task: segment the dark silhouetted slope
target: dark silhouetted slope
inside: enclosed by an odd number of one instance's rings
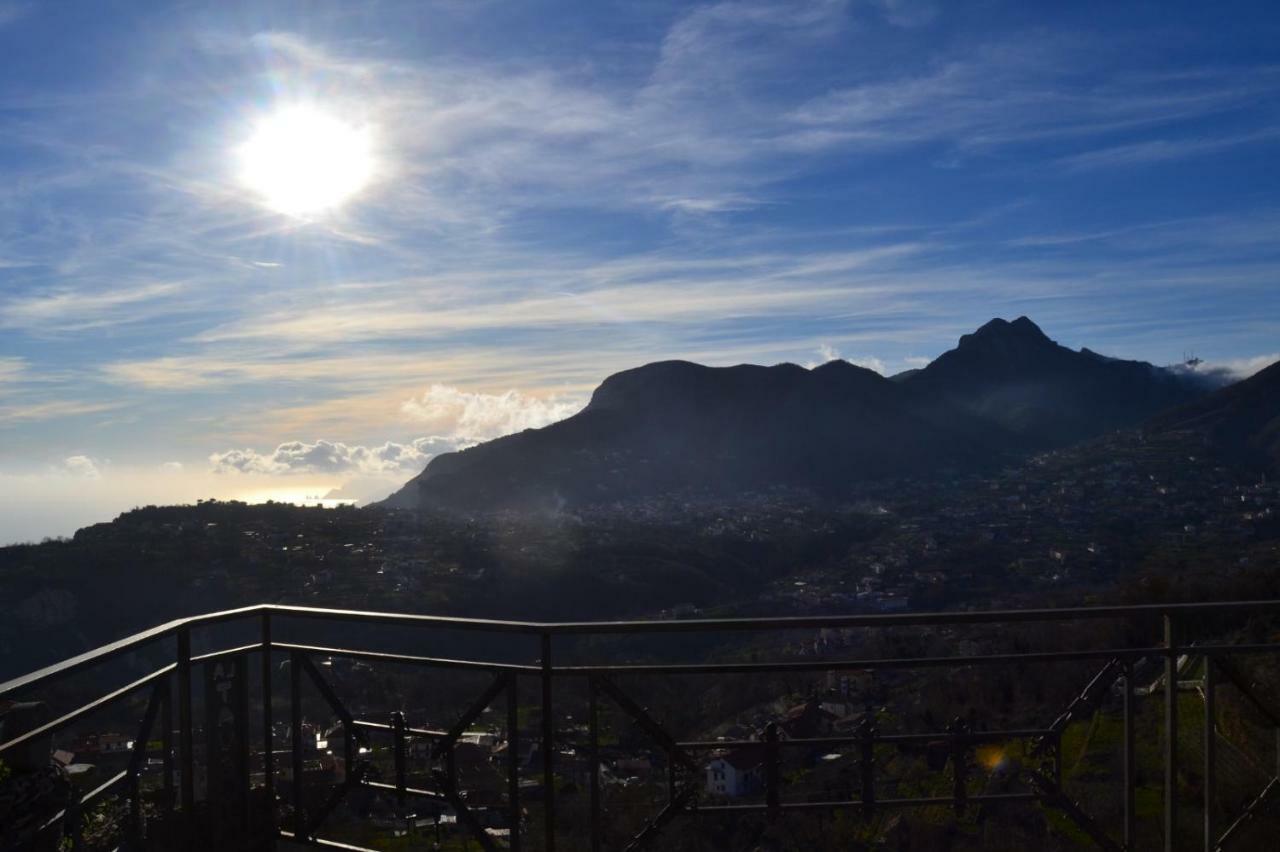
[[[1079,353],[1052,341],[1029,318],[1021,317],[1011,322],[995,319],[960,340],[959,345],[919,371],[903,378],[901,384],[916,393],[921,404],[958,409],[1011,431],[1030,447],[1062,447],[1115,429],[1134,426],[1162,410],[1184,404],[1206,393],[1200,381],[1142,362],[1112,359],[1083,348]]]
[[[1146,428],[1153,432],[1189,431],[1199,434],[1214,450],[1239,461],[1265,464],[1275,470],[1280,470],[1280,362],[1244,380],[1187,405],[1165,413],[1153,419]]]
[[[723,495],[775,486],[806,488],[821,493],[839,493],[862,481],[978,468],[1030,450],[1067,444],[1117,428],[1136,425],[1159,410],[1191,400],[1204,391],[1190,380],[1144,363],[1124,361],[1058,346],[1025,317],[1012,322],[993,320],[922,370],[891,379],[839,360],[809,370],[792,364],[714,368],[679,361],[657,362],[608,377],[581,413],[543,429],[529,430],[432,460],[425,471],[386,501],[392,506],[445,506],[469,509],[546,507],[609,501],[687,489]]]
[[[685,362],[659,362],[606,378],[582,413],[542,429],[530,430],[432,460],[425,471],[389,500],[390,505],[436,504],[463,507],[534,506],[614,500],[689,488],[720,494],[779,485],[838,491],[859,480],[930,472],[940,467],[974,467],[996,456],[1003,438],[976,421],[957,416],[942,422],[921,411],[901,386],[871,371],[838,360],[810,370],[794,365],[712,368]]]

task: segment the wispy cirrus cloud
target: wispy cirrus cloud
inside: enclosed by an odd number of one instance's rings
[[[26,358],[11,356],[9,357],[0,357],[0,392],[3,392],[5,385],[21,380],[26,375],[28,366]]]
[[[1248,145],[1270,143],[1280,140],[1280,128],[1269,127],[1245,133],[1148,140],[1087,151],[1062,158],[1061,163],[1070,170],[1081,171],[1142,165],[1173,161],[1220,152]]]
[[[156,283],[117,289],[76,290],[58,289],[54,291],[10,298],[0,303],[0,327],[36,332],[77,332],[114,324],[140,322],[150,318],[160,302],[178,294],[183,287],[173,283]]]
[[[95,402],[57,399],[0,405],[0,426],[8,426],[37,421],[43,421],[99,413],[119,408],[124,403],[116,402]]]

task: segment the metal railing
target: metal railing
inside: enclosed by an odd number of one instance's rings
[[[1152,657],[1164,661],[1155,692],[1163,692],[1163,849],[1185,848],[1178,811],[1180,661],[1194,656],[1203,670],[1203,835],[1196,848],[1227,849],[1280,788],[1275,776],[1224,832],[1216,824],[1217,744],[1216,688],[1231,683],[1280,735],[1280,719],[1231,658],[1280,652],[1280,643],[1188,642],[1180,634],[1180,626],[1200,620],[1280,615],[1280,601],[1024,610],[764,618],[549,623],[457,618],[273,605],[253,606],[172,621],[0,684],[0,699],[40,694],[56,681],[175,640],[176,658],[141,677],[0,743],[0,762],[10,750],[49,737],[116,703],[150,690],[128,766],[51,817],[44,828],[59,827],[79,849],[80,815],[108,792],[122,792],[129,805],[122,847],[157,848],[144,826],[140,783],[148,745],[159,724],[163,767],[161,811],[188,833],[180,848],[197,846],[198,827],[193,671],[206,674],[206,701],[226,701],[231,721],[247,718],[248,660],[259,659],[262,780],[253,793],[261,804],[257,820],[249,814],[248,734],[230,737],[226,755],[205,749],[206,762],[232,761],[229,777],[244,779],[234,827],[263,849],[283,840],[314,846],[359,849],[319,837],[327,819],[350,791],[362,786],[394,797],[401,803],[423,797],[448,806],[482,849],[521,849],[528,840],[520,779],[520,686],[534,684],[538,693],[541,844],[546,851],[567,843],[557,830],[556,685],[572,681],[586,688],[589,819],[585,842],[593,850],[603,849],[600,714],[606,700],[647,734],[667,758],[666,803],[624,847],[646,848],[677,817],[759,813],[772,820],[788,812],[846,809],[868,815],[877,810],[948,806],[959,812],[983,804],[1034,803],[1057,811],[1101,849],[1136,849],[1135,664]],[[1058,717],[1043,727],[974,731],[958,719],[939,732],[882,732],[869,713],[851,730],[837,735],[786,737],[770,722],[759,739],[678,740],[617,682],[621,676],[703,676],[923,669],[1090,662],[1102,667]],[[558,663],[556,642],[571,638],[863,628],[874,630],[910,627],[968,628],[1112,619],[1129,625],[1131,637],[1158,623],[1160,637],[1116,647],[888,658],[576,663]],[[337,658],[488,674],[489,683],[447,730],[415,728],[398,712],[386,722],[355,718],[315,661]],[[522,662],[430,656],[282,641],[272,635],[283,621],[334,624],[374,624],[527,638],[537,655]],[[1114,693],[1122,701],[1121,824],[1103,826],[1063,791],[1062,738],[1070,723],[1089,717]],[[502,697],[506,697],[506,803],[485,808],[507,813],[506,838],[487,830],[461,786],[453,749],[470,726]],[[314,685],[342,727],[345,774],[321,805],[308,804],[301,695],[305,679]],[[780,769],[785,749],[850,749],[858,764],[858,789],[849,796],[791,801]],[[952,769],[947,795],[881,798],[877,794],[877,746],[927,746],[941,750]],[[761,753],[763,801],[700,803],[701,754],[733,748],[753,748]],[[1025,771],[1026,790],[1020,792],[972,793],[975,745],[1028,740],[1042,764]],[[272,700],[277,694],[275,656],[288,657],[290,802],[278,800],[277,734]],[[192,655],[192,631],[228,624],[250,625],[257,641]],[[392,738],[395,783],[380,782],[360,764],[361,749],[375,736]],[[428,762],[442,763],[425,788],[408,785],[408,742],[429,742]]]

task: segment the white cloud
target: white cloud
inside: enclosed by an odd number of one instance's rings
[[[886,366],[883,360],[877,357],[854,357],[847,359],[852,364],[872,370],[884,376],[887,371]]]
[[[61,472],[86,479],[98,479],[102,477],[99,467],[102,463],[84,455],[74,455],[64,459],[59,468]]]
[[[463,436],[474,439],[488,439],[532,428],[539,428],[571,416],[582,408],[583,402],[577,399],[543,398],[526,395],[513,389],[500,394],[492,394],[464,391],[455,387],[437,384],[424,393],[403,403],[402,410],[407,417],[435,433]]]
[[[405,444],[388,441],[380,446],[351,445],[323,440],[313,442],[293,441],[281,444],[269,453],[260,453],[252,449],[234,449],[210,455],[209,460],[215,473],[245,473],[275,475],[303,474],[350,474],[367,476],[412,474],[421,470],[434,455],[462,448],[471,442],[454,438],[424,437]]]
[[[1202,376],[1212,381],[1231,382],[1247,378],[1280,361],[1280,353],[1270,353],[1256,356],[1221,360],[1206,360],[1196,364],[1177,364],[1171,368],[1177,371]]]
[[[842,356],[839,350],[827,343],[821,343],[818,350],[820,360],[807,362],[805,366],[810,369],[825,363],[837,360],[841,360]],[[883,360],[877,357],[852,357],[843,359],[849,363],[872,370],[882,375],[886,375],[887,369]]]

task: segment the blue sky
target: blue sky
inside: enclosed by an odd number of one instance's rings
[[[1063,344],[1169,364],[1189,353],[1244,374],[1280,353],[1280,168],[1280,11],[1272,4],[930,3],[923,0],[567,3],[448,0],[434,3],[0,3],[0,541],[64,532],[137,504],[211,496],[318,493],[379,497],[441,450],[566,416],[610,371],[675,356],[714,364],[816,362],[837,355],[889,373],[919,365],[992,316],[1030,315]],[[237,153],[262,117],[303,102],[370,134],[374,178],[345,205],[305,220],[272,211],[237,175]]]

